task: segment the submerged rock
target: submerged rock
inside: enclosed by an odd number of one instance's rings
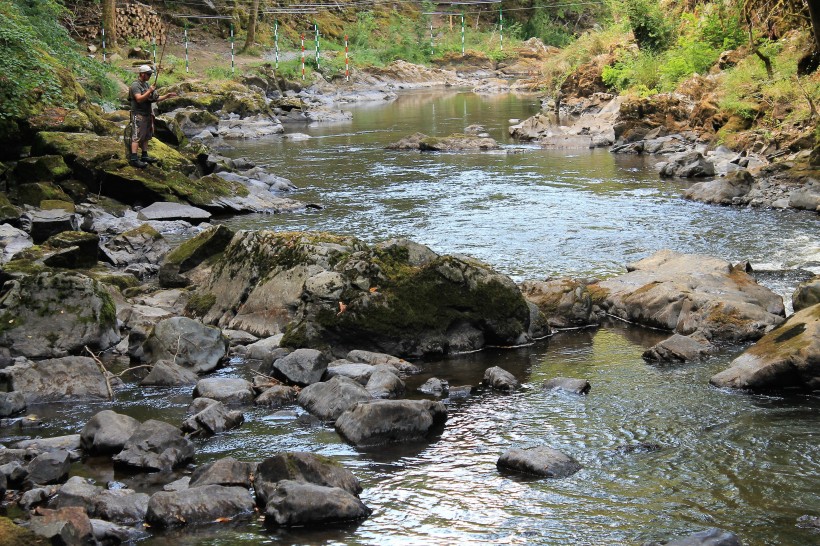
[[[490,137],[467,134],[453,134],[447,137],[433,137],[420,133],[416,133],[406,138],[385,147],[390,150],[409,150],[432,151],[454,152],[495,150],[500,148],[497,142]]]
[[[652,542],[644,543],[644,546],[742,546],[741,542],[735,534],[718,528],[713,528],[703,531],[697,532],[682,538],[669,540],[670,541]]]
[[[582,467],[575,459],[556,450],[545,446],[523,449],[512,449],[501,455],[497,462],[498,468],[506,469],[549,478],[562,478],[570,476],[579,471]]]
[[[587,380],[561,377],[557,377],[546,381],[542,385],[543,390],[558,390],[581,395],[585,395],[590,391],[591,387],[590,383]]]

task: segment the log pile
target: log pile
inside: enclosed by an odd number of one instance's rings
[[[167,37],[167,29],[158,12],[149,6],[138,2],[128,2],[116,8],[117,28],[118,40],[120,44],[126,43],[130,40],[149,42],[155,37],[158,45],[164,44]],[[82,41],[101,43],[101,24],[102,16],[98,4],[95,9],[87,10],[77,9],[71,19],[64,21],[65,26]],[[110,34],[107,29],[106,34]]]
[[[123,40],[134,39],[148,42],[155,38],[157,44],[164,44],[166,39],[166,27],[163,23],[157,11],[146,5],[135,2],[116,8],[118,37]]]

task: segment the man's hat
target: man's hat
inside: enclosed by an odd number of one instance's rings
[[[153,70],[151,66],[146,64],[147,65],[141,65],[138,70],[138,73],[153,73]]]

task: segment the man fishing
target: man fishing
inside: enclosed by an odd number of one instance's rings
[[[177,93],[168,93],[164,95],[159,95],[156,90],[156,81],[151,85],[150,80],[153,73],[152,67],[148,65],[141,65],[138,70],[138,80],[131,85],[129,92],[133,131],[131,137],[131,146],[129,164],[140,169],[144,168],[150,163],[155,163],[157,159],[149,156],[147,151],[149,142],[153,136],[154,126],[152,104],[177,96]],[[138,148],[142,150],[141,158],[138,154]]]

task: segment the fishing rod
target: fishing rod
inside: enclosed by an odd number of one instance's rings
[[[168,42],[169,38],[166,33],[165,39],[161,53],[159,62],[157,63],[154,83],[154,87],[156,88],[159,74],[162,63]]]

